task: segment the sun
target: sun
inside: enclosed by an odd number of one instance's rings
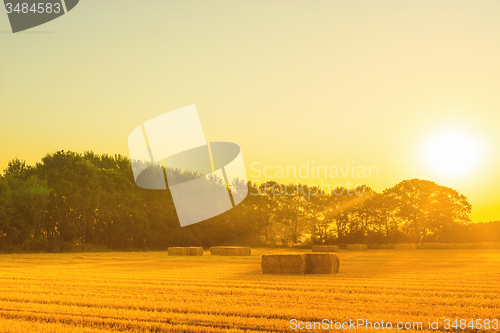
[[[444,130],[439,132],[428,140],[424,148],[424,160],[428,168],[437,173],[444,176],[453,177],[465,176],[473,172],[480,162],[482,154],[482,148],[476,138],[467,132],[456,130]]]

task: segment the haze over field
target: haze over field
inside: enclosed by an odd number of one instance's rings
[[[500,2],[422,1],[343,2],[255,1],[248,2],[214,1],[191,3],[154,0],[146,3],[129,0],[87,0],[65,17],[20,34],[3,33],[10,29],[6,15],[0,13],[0,107],[2,118],[0,125],[0,169],[7,167],[8,161],[17,157],[32,165],[48,152],[66,150],[128,155],[127,136],[139,124],[162,113],[195,103],[208,141],[232,141],[241,145],[249,180],[327,184],[366,183],[378,192],[405,179],[429,179],[466,195],[473,208],[472,222],[500,220],[499,189],[500,183],[499,131],[500,45]],[[311,166],[328,168],[328,175],[275,176],[279,168]],[[366,177],[339,172],[339,177],[330,177],[331,166],[345,169],[349,167],[376,167],[378,172]],[[273,177],[264,176],[264,167]]]

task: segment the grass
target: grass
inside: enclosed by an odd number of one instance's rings
[[[500,250],[438,250],[412,251],[372,250],[360,252],[339,251],[341,266],[339,274],[291,276],[262,275],[260,267],[260,255],[266,252],[287,253],[287,250],[252,249],[252,257],[230,257],[212,256],[206,251],[203,257],[168,257],[166,252],[52,254],[18,254],[0,255],[0,332],[95,332],[127,331],[141,332],[290,332],[290,319],[294,318],[300,321],[318,321],[325,318],[337,321],[362,318],[374,321],[419,321],[427,323],[429,319],[461,318],[472,319],[498,318],[500,311]],[[304,249],[289,252],[309,252]]]

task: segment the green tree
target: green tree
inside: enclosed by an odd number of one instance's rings
[[[29,249],[35,241],[40,240],[45,241],[47,235],[45,227],[45,215],[50,193],[51,192],[45,181],[41,180],[36,176],[30,176],[24,179],[17,174],[9,173],[4,176],[4,180],[8,183],[8,189],[10,189],[7,200],[10,200],[10,221],[7,226],[7,231],[5,235],[11,245],[19,247],[23,249]],[[43,250],[46,248],[43,247],[36,250]]]

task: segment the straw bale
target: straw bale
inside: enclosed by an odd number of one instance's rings
[[[203,248],[201,247],[188,247],[188,255],[191,256],[203,256]]]
[[[394,248],[396,250],[416,250],[416,244],[396,244]]]
[[[313,245],[312,250],[312,252],[337,252],[339,251],[339,247],[334,245]]]
[[[183,256],[188,255],[188,248],[186,247],[170,247],[167,249],[168,255],[169,256]]]
[[[348,244],[346,247],[347,250],[350,251],[363,251],[367,250],[367,245],[365,244]]]
[[[338,273],[340,266],[340,261],[336,253],[305,253],[305,274],[329,274]]]
[[[251,248],[247,247],[224,246],[223,246],[216,246],[210,248],[211,255],[232,256],[250,256],[251,254]]]
[[[304,274],[305,270],[305,254],[262,254],[261,265],[263,274]]]

